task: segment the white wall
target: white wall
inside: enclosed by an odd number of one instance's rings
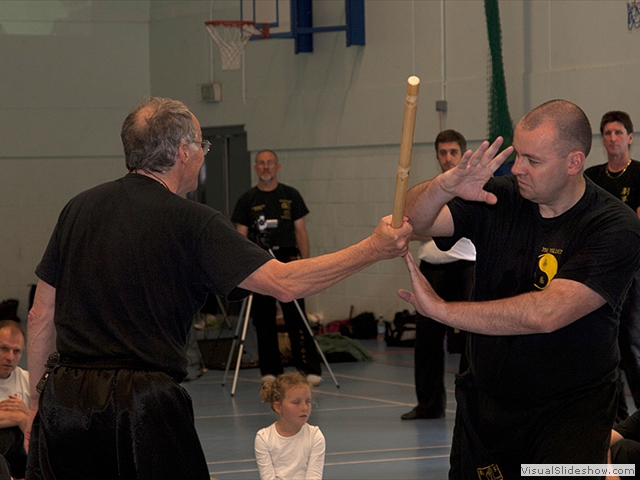
[[[26,317],[27,285],[36,281],[33,271],[43,251],[60,208],[74,193],[125,173],[118,132],[128,110],[145,94],[168,96],[188,102],[203,126],[246,125],[250,150],[277,149],[283,162],[281,180],[299,188],[309,203],[312,255],[328,252],[358,241],[372,231],[378,218],[391,211],[406,81],[413,73],[422,79],[417,120],[411,183],[437,173],[432,142],[440,127],[434,101],[446,98],[449,108],[441,127],[461,130],[475,145],[486,136],[488,50],[483,0],[366,0],[366,46],[346,47],[344,31],[314,35],[315,53],[294,55],[293,40],[279,39],[252,42],[247,46],[244,71],[221,71],[219,55],[204,28],[204,20],[239,18],[236,0],[190,1],[25,1],[0,1],[0,270],[0,299],[14,297],[21,300],[20,316]],[[509,103],[514,122],[532,107],[551,98],[568,98],[584,108],[597,131],[600,115],[610,109],[625,109],[640,124],[640,96],[635,93],[640,72],[640,30],[627,30],[625,0],[562,1],[502,0],[500,6]],[[395,295],[396,288],[408,286],[406,274],[399,259],[376,265],[309,300],[309,307],[331,318],[346,318],[350,306],[388,317],[405,305]],[[341,1],[316,0],[315,24],[327,25],[341,18]],[[213,80],[223,83],[223,102],[216,104],[199,103],[199,84]],[[602,163],[605,157],[597,137],[588,164]],[[444,5],[444,35],[440,24]]]
[[[101,1],[69,2],[51,0],[46,2],[18,1],[0,1],[0,10],[0,156],[0,299],[17,298],[20,302],[18,315],[26,321],[29,285],[38,281],[34,271],[43,253],[60,210],[73,194],[126,173],[119,136],[120,125],[127,113],[140,98],[150,94],[149,67],[148,2],[132,1]]]
[[[432,141],[439,130],[439,118],[435,110],[435,101],[443,97],[440,45],[441,3],[436,1],[367,1],[366,6],[367,46],[346,48],[345,32],[326,33],[314,36],[314,53],[294,55],[293,41],[285,38],[251,42],[246,46],[245,71],[221,71],[217,46],[211,55],[211,42],[203,24],[206,19],[239,18],[235,2],[167,2],[151,4],[151,72],[153,94],[179,98],[189,104],[203,126],[245,124],[251,151],[269,147],[278,151],[283,168],[279,179],[300,189],[312,213],[307,217],[312,256],[332,252],[361,240],[371,233],[381,217],[391,212],[407,78],[415,73],[422,79],[415,140],[412,182],[434,176],[437,171]],[[485,137],[486,97],[472,94],[474,85],[485,85],[487,46],[482,2],[446,2],[446,29],[457,31],[458,15],[481,17],[482,21],[469,21],[470,33],[481,41],[463,44],[464,56],[455,51],[462,40],[457,35],[447,39],[447,97],[450,111],[444,125],[456,126],[472,139]],[[346,318],[352,304],[356,312],[367,310],[391,319],[396,311],[408,307],[395,294],[396,289],[411,287],[403,263],[398,259],[377,264],[306,301],[309,310],[323,312],[328,319]],[[342,2],[316,2],[314,22],[318,25],[336,24],[340,19]],[[223,83],[223,101],[218,104],[200,103],[198,84],[210,81],[213,57],[213,80]],[[468,117],[462,106],[475,113]],[[173,59],[169,69],[166,58]]]
[[[398,151],[396,146],[381,147],[342,148],[315,150],[285,150],[280,153],[280,161],[283,165],[280,179],[299,188],[311,212],[306,218],[313,256],[335,251],[361,240],[371,234],[381,217],[389,215],[393,204]],[[395,294],[397,288],[411,288],[406,268],[400,258],[378,263],[307,300],[307,310],[324,313],[326,319],[347,318],[352,304],[356,313],[368,310],[392,320],[394,311],[407,307]],[[412,173],[415,178],[430,178],[437,174],[434,146],[419,145],[414,147]]]
[[[479,0],[413,1],[406,0],[366,1],[366,47],[346,47],[344,32],[315,34],[313,53],[294,55],[293,40],[277,39],[250,42],[245,49],[245,70],[221,71],[217,46],[213,51],[202,22],[208,19],[238,19],[237,2],[165,2],[151,5],[151,72],[153,94],[178,97],[189,104],[204,126],[245,124],[250,150],[277,149],[283,164],[281,180],[299,188],[312,210],[307,220],[313,255],[330,252],[361,240],[372,231],[380,217],[391,212],[407,77],[414,74],[421,78],[411,183],[437,174],[432,142],[440,128],[434,101],[445,98],[449,108],[441,127],[460,129],[475,146],[487,135],[488,46],[483,2]],[[552,98],[566,98],[584,107],[597,133],[600,116],[609,109],[625,109],[640,122],[640,96],[634,94],[639,72],[640,31],[626,29],[626,1],[500,1],[504,58],[510,108],[514,123],[531,108]],[[400,259],[375,265],[309,300],[308,307],[333,319],[346,317],[352,304],[357,311],[370,310],[387,318],[406,306],[394,293],[409,282]],[[314,23],[319,26],[335,23],[342,2],[314,2]],[[199,103],[198,84],[213,80],[223,84],[223,102],[216,104]],[[589,165],[605,161],[597,137]],[[441,27],[444,7],[444,33]]]
[[[434,101],[442,98],[440,41],[441,1],[366,1],[367,46],[346,47],[345,32],[331,32],[314,35],[314,53],[294,55],[293,39],[281,39],[249,42],[245,50],[245,72],[239,71],[221,71],[217,46],[213,53],[214,79],[223,84],[223,102],[216,104],[200,104],[198,84],[210,81],[210,41],[204,27],[205,19],[238,17],[238,10],[228,7],[238,2],[161,2],[162,8],[152,1],[151,46],[152,87],[154,95],[176,95],[189,104],[204,125],[247,124],[250,149],[332,148],[350,146],[397,144],[399,139],[407,77],[415,73],[422,79],[416,136],[417,143],[432,141],[439,128]],[[486,100],[485,96],[487,45],[482,1],[447,1],[447,98],[449,102],[448,123],[455,123],[471,137],[482,138],[485,134]],[[317,8],[315,21],[319,25],[330,24],[343,2],[315,2],[325,8]],[[461,17],[469,28],[465,34],[475,40],[460,47],[461,38],[458,34]],[[472,94],[481,85],[483,95]],[[328,4],[334,7],[332,12],[326,12]]]

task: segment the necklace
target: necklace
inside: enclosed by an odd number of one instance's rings
[[[612,173],[610,172],[608,166],[605,170],[606,176],[612,179],[613,179],[621,177],[625,172],[628,167],[631,163],[631,159],[627,164],[620,172],[616,172]]]
[[[164,185],[165,188],[169,191],[171,191],[167,184],[160,178],[153,174],[154,173],[149,172],[150,175]],[[626,167],[625,168],[626,170]]]
[[[149,172],[134,170],[133,173],[149,176],[153,177],[155,179],[161,183],[167,190],[171,192],[170,188],[168,186],[165,181],[153,174],[154,173]]]

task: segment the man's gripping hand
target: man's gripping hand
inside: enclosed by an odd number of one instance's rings
[[[409,223],[407,217],[404,217],[402,225],[398,228],[393,228],[391,225],[392,216],[387,216],[381,219],[373,234],[369,237],[374,254],[379,260],[390,259],[400,256],[404,256],[408,251],[408,246],[412,236],[413,228]]]

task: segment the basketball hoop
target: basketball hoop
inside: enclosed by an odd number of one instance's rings
[[[206,21],[205,25],[212,39],[218,44],[221,54],[221,66],[222,70],[235,70],[240,69],[243,50],[245,45],[252,37],[265,38],[269,38],[269,24],[262,24],[262,29],[257,28],[255,22],[251,21],[241,21],[230,20],[226,21]]]

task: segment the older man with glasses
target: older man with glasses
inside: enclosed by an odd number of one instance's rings
[[[232,300],[242,298],[252,291],[288,301],[318,292],[377,261],[405,254],[412,229],[406,222],[398,229],[391,228],[390,217],[383,219],[370,237],[339,252],[311,259],[283,264],[240,234],[220,212],[182,197],[196,189],[208,142],[202,140],[199,122],[183,103],[168,99],[152,98],[140,103],[124,121],[121,133],[129,175],[81,193],[65,205],[36,273],[40,279],[29,319],[28,359],[32,391],[31,410],[39,409],[33,420],[26,478],[113,480],[119,478],[174,478],[209,480],[207,463],[196,432],[190,397],[179,384],[186,376],[186,338],[194,316],[210,294],[223,295]]]

